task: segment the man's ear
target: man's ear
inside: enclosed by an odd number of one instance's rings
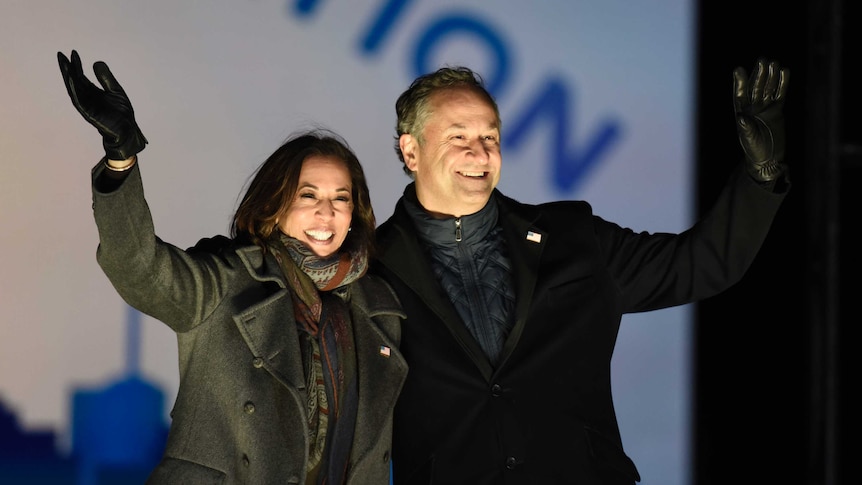
[[[409,134],[402,134],[399,138],[399,146],[403,156],[406,167],[411,171],[415,172],[417,168],[417,162],[416,153],[418,150],[418,142],[415,137]]]

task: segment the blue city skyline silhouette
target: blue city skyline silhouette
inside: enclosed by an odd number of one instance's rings
[[[23,429],[18,420],[15,409],[11,408],[0,394],[0,485],[141,485],[160,459],[166,442],[169,426],[164,417],[165,393],[155,385],[141,378],[139,364],[141,340],[140,335],[141,313],[127,305],[126,320],[126,362],[122,374],[95,388],[73,388],[68,399],[71,412],[71,445],[66,452],[59,446],[57,432],[52,429]]]

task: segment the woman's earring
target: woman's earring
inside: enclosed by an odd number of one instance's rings
[[[352,226],[349,226],[348,231],[349,233],[352,229]]]

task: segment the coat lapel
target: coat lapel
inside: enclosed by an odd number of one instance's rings
[[[285,326],[293,323],[293,305],[282,275],[268,269],[279,267],[274,260],[266,260],[261,250],[256,247],[240,248],[237,252],[252,277],[260,281],[277,283],[280,289],[266,298],[234,314],[234,320],[240,333],[254,356],[253,365],[265,367],[283,385],[296,389],[305,389],[305,379],[298,339],[295,331],[285,331]]]
[[[399,342],[382,330],[378,323],[396,333],[393,337],[400,339],[400,324],[404,314],[393,297],[388,302],[372,301],[365,292],[363,285],[354,282],[351,286],[351,301],[353,328],[356,350],[359,387],[360,388],[354,452],[360,453],[354,460],[362,460],[362,452],[371,449],[371,444],[376,443],[383,432],[391,432],[387,424],[396,400],[406,378],[408,370],[406,361],[398,349]]]
[[[500,216],[513,267],[513,277],[517,290],[514,326],[504,345],[501,356],[500,367],[504,366],[506,360],[516,346],[525,327],[530,310],[537,279],[537,275],[542,253],[549,236],[544,230],[536,226],[537,215],[520,214],[516,210],[518,205],[514,201],[498,193],[497,197],[500,202]]]

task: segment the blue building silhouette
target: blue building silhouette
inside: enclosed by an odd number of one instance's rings
[[[161,457],[167,437],[168,425],[164,420],[164,393],[139,375],[140,326],[141,314],[128,306],[127,317],[127,358],[125,373],[118,379],[98,388],[74,390],[70,399],[72,448],[68,455],[58,451],[55,432],[51,430],[22,430],[14,412],[0,400],[0,485],[142,485]]]

